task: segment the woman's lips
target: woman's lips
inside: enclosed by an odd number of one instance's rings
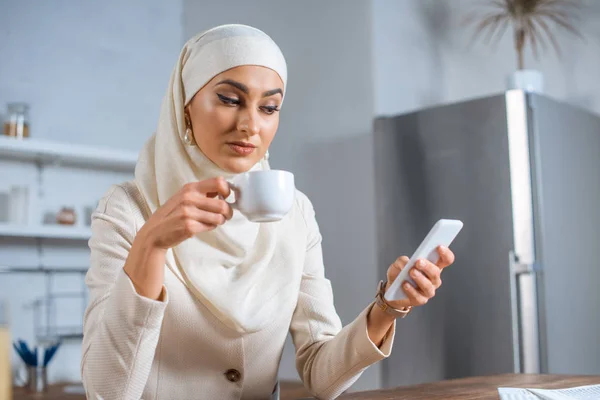
[[[231,150],[240,155],[245,156],[252,154],[256,149],[256,146],[253,145],[249,143],[241,142],[229,142],[231,143],[227,143]]]

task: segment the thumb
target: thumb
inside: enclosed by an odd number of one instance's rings
[[[389,286],[397,277],[401,271],[406,265],[410,259],[406,256],[401,256],[390,266],[387,272],[387,278],[388,284],[387,283],[388,288]]]

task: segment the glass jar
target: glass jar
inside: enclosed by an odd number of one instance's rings
[[[4,135],[21,139],[29,137],[29,129],[30,125],[29,114],[29,105],[25,103],[8,103],[6,117],[4,123]]]
[[[76,213],[74,207],[66,206],[65,206],[61,208],[61,209],[57,214],[57,215],[56,219],[58,224],[65,225],[74,225],[76,222]]]

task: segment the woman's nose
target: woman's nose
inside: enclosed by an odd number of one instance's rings
[[[246,133],[249,136],[251,136],[259,134],[260,130],[258,117],[256,112],[251,110],[242,113],[239,118],[237,127],[238,131]]]

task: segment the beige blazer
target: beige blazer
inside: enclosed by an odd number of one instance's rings
[[[309,391],[320,399],[333,399],[351,386],[368,366],[388,356],[391,350],[395,327],[389,331],[380,349],[370,341],[366,329],[367,315],[372,303],[351,323],[343,328],[334,306],[331,284],[324,274],[319,231],[315,222],[308,235],[319,240],[307,249],[295,308],[281,309],[266,329],[250,334],[240,334],[228,328],[217,319],[191,294],[175,271],[165,268],[164,301],[155,301],[138,295],[123,268],[135,236],[147,218],[145,204],[133,182],[111,187],[99,204],[92,221],[91,262],[86,281],[90,291],[90,301],[84,320],[83,356],[81,366],[83,382],[89,399],[269,399],[276,387],[278,369],[287,333],[291,333],[296,351],[296,364],[300,377]],[[315,216],[306,210],[313,210],[305,195],[298,192],[293,212],[303,212],[308,221]]]

